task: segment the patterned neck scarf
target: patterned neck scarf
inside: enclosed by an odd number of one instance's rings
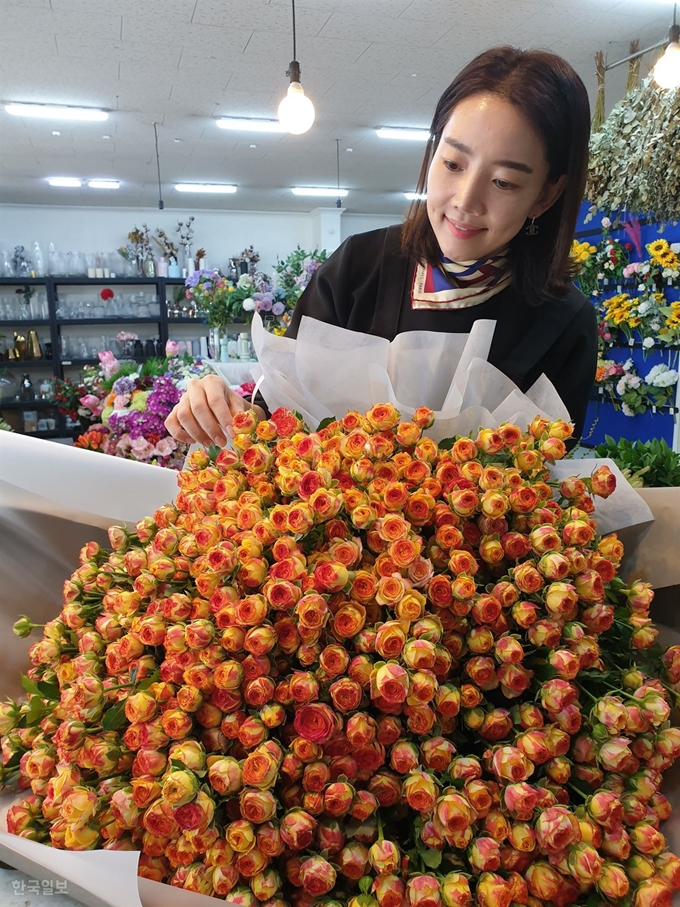
[[[504,249],[497,256],[472,262],[454,262],[444,258],[438,268],[422,262],[416,267],[411,295],[412,299],[412,309],[444,310],[465,308],[481,304],[507,287],[511,281],[511,271],[508,259],[508,249]]]

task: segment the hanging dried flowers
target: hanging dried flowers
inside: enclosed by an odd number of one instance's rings
[[[629,93],[612,111],[600,130],[591,137],[589,170],[586,196],[593,206],[587,220],[591,219],[596,210],[609,214],[627,211],[653,216],[658,221],[677,221],[680,217],[680,155],[676,152],[680,145],[680,89],[660,91],[651,78],[647,78],[639,88]]]

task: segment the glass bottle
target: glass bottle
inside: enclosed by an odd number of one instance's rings
[[[33,247],[33,266],[36,277],[45,277],[45,268],[43,256],[39,243],[34,240]]]
[[[35,395],[32,381],[31,381],[29,373],[24,373],[22,377],[20,385],[20,396],[22,400],[33,400]]]

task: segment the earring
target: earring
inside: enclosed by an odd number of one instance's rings
[[[533,236],[537,235],[539,232],[539,228],[535,222],[537,218],[533,217],[530,224],[527,225],[525,231],[526,235]]]

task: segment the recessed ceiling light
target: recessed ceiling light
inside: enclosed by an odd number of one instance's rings
[[[427,197],[427,193],[405,192],[404,195],[406,199],[410,201],[419,200],[424,201]]]
[[[118,189],[120,185],[119,181],[114,180],[98,179],[93,179],[88,182],[88,187],[95,189]]]
[[[103,121],[108,119],[109,114],[101,109],[48,105],[16,103],[7,103],[5,107],[6,112],[12,115],[24,117],[89,121]]]
[[[55,136],[60,136],[61,134],[61,132],[59,131],[52,131],[52,135]]]
[[[255,144],[250,144],[249,147],[251,149],[256,149],[257,147],[257,145]]]
[[[293,194],[300,196],[323,197],[330,197],[337,198],[346,197],[348,194],[348,190],[344,189],[319,187],[293,187],[291,190]]]
[[[103,140],[109,140],[111,139],[111,135],[109,134],[103,134],[102,137]]]
[[[346,152],[351,153],[353,152],[353,148],[351,147],[347,147],[346,150]]]
[[[418,75],[418,73],[416,72],[414,72],[412,73],[411,74],[412,77],[417,77]]]
[[[262,118],[242,118],[224,117],[216,120],[217,126],[223,129],[237,131],[253,131],[262,132],[283,133],[287,131],[278,120],[274,120]]]
[[[416,141],[426,141],[430,138],[430,134],[428,130],[424,130],[396,127],[382,127],[375,130],[377,135],[382,138]]]
[[[237,190],[236,185],[210,184],[176,184],[175,189],[180,192],[195,193],[234,194]]]
[[[182,140],[179,138],[174,138],[173,141],[175,143],[180,143]]]
[[[47,180],[50,186],[57,187],[62,187],[77,188],[82,186],[81,180],[77,178],[65,177],[54,177]]]

